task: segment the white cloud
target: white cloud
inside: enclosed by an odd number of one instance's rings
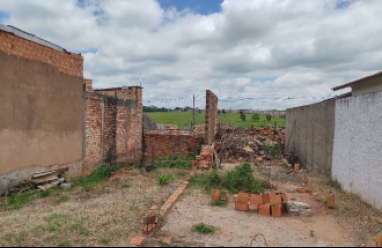
[[[85,77],[92,78],[96,88],[139,84],[139,76],[141,72],[145,100],[204,94],[206,89],[212,90],[222,99],[230,97],[274,98],[279,100],[243,100],[233,101],[223,100],[218,103],[223,108],[286,108],[311,103],[319,100],[306,98],[284,101],[278,98],[307,96],[326,97],[339,93],[330,91],[332,87],[373,73],[382,69],[382,18],[380,14],[382,0],[349,1],[350,5],[339,5],[340,1],[334,0],[311,1],[295,0],[225,0],[221,6],[221,12],[208,15],[201,15],[189,10],[162,9],[156,0],[85,0],[81,5],[75,0],[51,0],[44,2],[37,0],[1,0],[0,11],[8,12],[10,17],[2,22],[18,27],[55,43],[69,50],[83,53],[85,60]],[[188,101],[149,103],[160,106],[188,106],[192,103]],[[203,106],[205,101],[201,98],[196,104]]]

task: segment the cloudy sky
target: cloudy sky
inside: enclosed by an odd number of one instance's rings
[[[145,105],[176,107],[192,106],[191,95],[197,95],[196,107],[205,108],[205,90],[210,88],[219,98],[219,108],[281,109],[308,104],[348,91],[333,92],[331,88],[382,70],[382,0],[201,0],[48,0],[0,0],[0,23],[17,27],[46,39],[73,52],[80,53],[84,56],[84,77],[93,79],[94,88],[115,87],[126,85],[139,85],[141,73]]]

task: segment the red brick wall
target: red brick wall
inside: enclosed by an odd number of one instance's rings
[[[206,105],[205,126],[205,143],[210,146],[213,142],[217,129],[217,122],[218,102],[218,98],[212,91],[208,90],[206,92]]]
[[[199,148],[199,138],[191,133],[187,134],[170,130],[171,131],[161,131],[157,130],[151,131],[146,129],[144,134],[145,148],[145,152],[144,156],[146,161],[151,159],[154,151],[154,158],[163,157],[167,157],[177,155],[182,157],[193,154],[195,149]],[[178,150],[176,147],[178,143]]]
[[[0,50],[4,52],[9,55],[15,55],[22,58],[31,60],[40,61],[53,66],[61,72],[67,75],[81,77],[83,76],[83,58],[80,54],[76,54],[72,53],[59,51],[39,44],[22,38],[10,33],[4,31],[0,31]]]
[[[141,87],[131,87],[132,96],[136,99],[120,99],[99,94],[89,93],[84,93],[86,97],[85,101],[86,105],[85,130],[85,165],[97,164],[109,162],[110,158],[114,161],[133,163],[140,163],[142,156],[142,122],[141,118],[142,114],[142,104],[137,104],[142,94]],[[103,110],[103,122],[102,119],[102,108]],[[102,133],[102,125],[103,127],[103,136]]]

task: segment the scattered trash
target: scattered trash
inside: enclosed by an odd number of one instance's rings
[[[62,188],[68,188],[72,187],[72,183],[61,183],[60,186]]]

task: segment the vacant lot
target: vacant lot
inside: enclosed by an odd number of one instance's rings
[[[285,119],[282,118],[272,117],[271,121],[266,121],[266,117],[264,115],[260,115],[260,119],[257,121],[253,121],[250,114],[246,114],[246,120],[242,121],[240,118],[240,114],[226,113],[228,114],[218,114],[218,121],[236,128],[241,128],[248,129],[252,125],[257,128],[263,126],[265,120],[265,126],[274,126],[274,122],[276,121],[278,126],[285,127]],[[154,113],[146,113],[151,117],[157,122],[161,124],[176,124],[181,129],[185,127],[191,125],[192,117],[192,112],[156,112]],[[205,118],[205,112],[196,113],[196,124],[204,124]]]
[[[82,187],[78,186],[68,189],[57,189],[45,194],[37,193],[32,194],[32,198],[26,203],[18,209],[5,209],[16,205],[7,205],[6,201],[11,199],[5,197],[1,198],[0,224],[0,246],[127,246],[132,238],[136,235],[140,235],[143,224],[142,219],[153,204],[160,206],[187,176],[185,169],[158,168],[150,173],[132,168],[120,172],[112,181],[100,181],[93,187]],[[160,185],[158,179],[162,175],[167,175],[161,178],[168,178],[169,173],[174,178],[166,185]]]
[[[260,179],[268,179],[274,187],[273,191],[285,192],[289,198],[308,203],[313,211],[313,217],[287,216],[275,218],[258,215],[254,212],[246,212],[236,211],[232,202],[225,206],[211,206],[210,194],[199,184],[191,183],[166,216],[154,236],[171,236],[173,246],[249,246],[256,234],[261,233],[254,241],[253,246],[264,246],[265,242],[270,246],[359,246],[363,244],[375,246],[375,237],[382,226],[382,213],[361,201],[357,196],[343,193],[337,183],[323,176],[310,175],[308,186],[314,194],[296,192],[296,188],[301,186],[302,174],[286,174],[286,168],[275,166],[252,166],[253,176]],[[10,204],[11,198],[2,197],[0,205],[0,246],[127,246],[132,238],[137,235],[142,235],[141,230],[143,226],[142,220],[152,205],[161,206],[188,175],[189,168],[158,168],[150,173],[136,168],[128,167],[110,175],[107,180],[101,180],[94,184],[89,180],[80,181],[79,185],[66,189],[57,189],[41,193],[34,191],[28,201],[18,205]],[[217,227],[214,233],[202,234],[192,231],[193,226],[201,222]],[[336,201],[336,209],[325,208],[325,195],[331,190]],[[164,245],[150,238],[146,246]],[[225,170],[229,171],[237,167],[235,164],[225,164]]]
[[[313,212],[313,216],[309,217],[286,215],[280,218],[275,218],[259,215],[255,212],[250,212],[235,211],[233,201],[224,207],[211,206],[211,198],[203,188],[190,186],[176,203],[164,221],[163,226],[157,235],[171,237],[174,245],[199,246],[249,246],[255,236],[259,234],[253,242],[253,246],[303,246],[359,246],[363,245],[375,246],[375,237],[382,226],[382,213],[363,202],[356,196],[342,192],[338,184],[323,176],[311,175],[308,186],[312,190],[312,194],[308,193],[297,193],[296,189],[301,186],[302,174],[286,174],[286,169],[278,166],[253,166],[255,178],[270,179],[275,191],[285,192],[288,198],[307,203]],[[209,234],[201,234],[192,231],[192,227],[200,222],[217,227],[216,231]],[[336,209],[328,209],[325,205],[325,195],[331,190],[336,200]],[[230,170],[235,166],[226,164],[226,168]]]

